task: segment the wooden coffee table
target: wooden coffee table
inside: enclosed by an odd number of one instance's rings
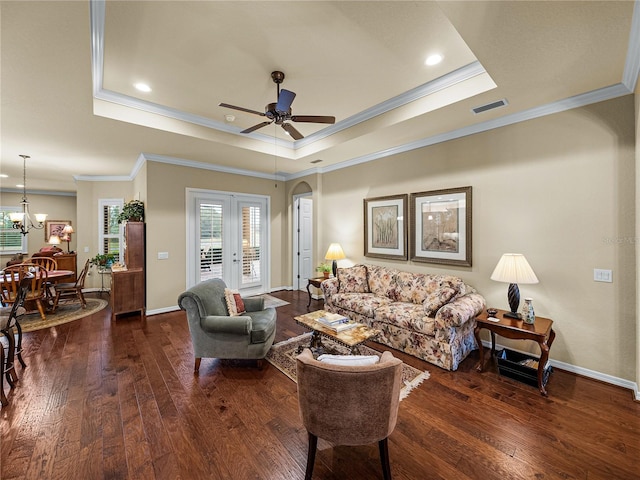
[[[381,331],[371,328],[363,324],[357,324],[357,326],[341,332],[336,333],[325,325],[317,320],[319,318],[325,315],[326,311],[320,310],[302,315],[294,317],[295,321],[300,325],[312,330],[312,334],[309,346],[312,350],[323,348],[321,340],[323,336],[331,339],[349,348],[352,354],[359,354],[359,345],[376,337]]]

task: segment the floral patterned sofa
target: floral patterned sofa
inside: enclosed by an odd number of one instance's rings
[[[437,275],[405,272],[383,266],[367,265],[356,265],[349,268],[338,268],[337,277],[323,281],[321,285],[325,300],[325,310],[342,314],[352,319],[378,329],[382,332],[375,340],[391,347],[427,361],[448,370],[455,370],[471,351],[477,348],[473,332],[475,324],[474,319],[485,307],[485,299],[457,276]]]

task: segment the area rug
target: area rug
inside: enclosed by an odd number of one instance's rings
[[[46,320],[43,321],[37,311],[23,316],[19,319],[23,332],[28,332],[55,326],[74,321],[93,314],[105,308],[109,303],[102,299],[86,298],[87,306],[84,310],[79,303],[60,304],[54,313],[46,313]]]
[[[259,295],[264,298],[265,301],[264,306],[265,308],[274,307],[274,308],[282,306],[287,305],[290,303],[288,302],[280,299],[273,296],[266,294],[262,294],[264,295]]]
[[[274,344],[266,356],[265,359],[292,380],[296,381],[296,358],[299,346],[308,346],[310,339],[311,333],[305,333],[305,334]],[[400,400],[406,398],[412,390],[418,386],[430,376],[429,372],[420,370],[408,365],[403,362],[402,367],[402,381],[404,385],[401,390]],[[341,353],[347,354],[349,349],[327,338],[323,338],[322,341],[325,346]],[[380,356],[383,354],[365,345],[359,347],[362,355],[375,355]]]

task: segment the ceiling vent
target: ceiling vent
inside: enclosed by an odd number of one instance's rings
[[[508,103],[506,99],[502,99],[497,101],[487,104],[473,108],[472,107],[472,111],[476,114],[482,113],[496,108],[504,107],[504,106],[508,105]]]
[[[309,163],[315,164],[320,163],[324,160],[320,159],[317,159],[312,161]]]

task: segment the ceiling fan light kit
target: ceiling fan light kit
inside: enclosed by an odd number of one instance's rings
[[[299,115],[292,115],[291,105],[296,96],[296,93],[285,89],[280,90],[280,84],[284,81],[285,75],[282,71],[273,71],[271,74],[272,81],[277,84],[277,101],[266,105],[264,112],[261,112],[225,103],[220,103],[219,106],[254,114],[268,118],[270,120],[259,123],[240,132],[243,134],[247,134],[273,123],[282,127],[286,133],[296,140],[304,138],[304,136],[288,121],[306,123],[312,123],[335,124],[335,117],[331,116]]]

